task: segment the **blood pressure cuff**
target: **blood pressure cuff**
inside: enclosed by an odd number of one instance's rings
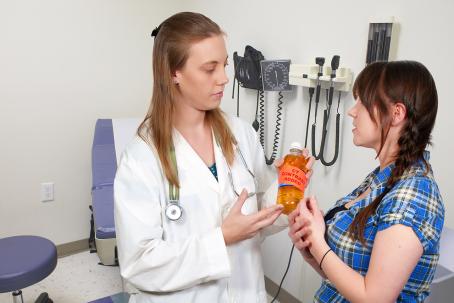
[[[245,48],[244,55],[243,57],[239,56],[237,52],[233,54],[235,74],[235,78],[242,87],[247,88],[259,90],[263,90],[263,86],[261,76],[261,72],[260,61],[265,59],[261,52],[257,50],[251,46],[247,45]]]

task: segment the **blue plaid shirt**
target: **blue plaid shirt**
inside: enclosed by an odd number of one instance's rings
[[[369,187],[371,191],[369,195],[356,203],[346,210],[338,212],[333,218],[326,222],[328,246],[349,266],[365,277],[367,273],[375,237],[378,232],[396,224],[400,224],[411,227],[423,245],[423,254],[398,297],[396,302],[423,302],[429,294],[429,288],[433,278],[439,256],[439,241],[444,221],[444,208],[441,196],[430,166],[426,174],[426,167],[421,159],[411,166],[397,183],[383,198],[375,214],[367,219],[364,235],[366,243],[365,247],[358,241],[352,239],[348,233],[349,227],[358,212],[369,204],[384,191],[387,181],[391,174],[394,164],[390,165],[381,171],[377,168],[368,175],[361,185],[351,193],[337,201],[333,207],[341,206],[357,197]],[[324,280],[315,295],[314,302],[348,302],[328,280]],[[425,161],[429,160],[429,152],[425,151],[424,155]]]

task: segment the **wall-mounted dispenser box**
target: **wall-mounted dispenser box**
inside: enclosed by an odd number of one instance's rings
[[[398,32],[398,24],[393,16],[389,18],[381,19],[371,19],[369,26],[369,31],[367,48],[366,59],[366,65],[377,61],[391,61],[395,59],[396,55],[396,40]]]

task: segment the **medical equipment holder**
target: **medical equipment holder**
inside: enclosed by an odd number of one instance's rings
[[[315,88],[317,85],[317,76],[319,69],[319,65],[314,64],[312,65],[294,64],[290,64],[289,79],[289,83],[292,85],[307,87],[311,87]],[[353,81],[353,74],[350,68],[343,67],[339,67],[336,73],[336,77],[331,80],[334,82],[334,91],[350,92]],[[329,89],[331,77],[330,78],[331,71],[331,67],[326,64],[323,68],[323,75],[319,77],[322,90],[323,89]]]

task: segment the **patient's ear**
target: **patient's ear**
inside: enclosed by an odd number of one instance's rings
[[[401,124],[402,124],[407,116],[407,111],[406,106],[401,102],[399,102],[392,105],[391,114],[392,121],[390,125],[397,126]]]

